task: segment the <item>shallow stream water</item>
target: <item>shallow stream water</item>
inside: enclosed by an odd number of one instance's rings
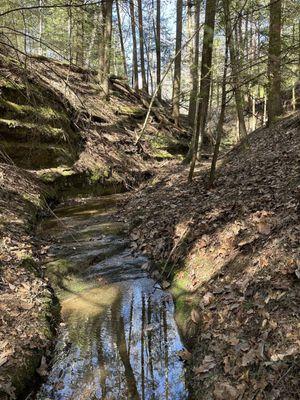
[[[184,366],[177,353],[183,348],[173,315],[174,309],[171,295],[159,287],[141,268],[147,261],[146,257],[133,255],[124,232],[124,225],[113,221],[117,196],[107,196],[68,206],[60,206],[55,211],[56,217],[44,221],[40,228],[42,236],[51,238],[53,243],[49,248],[45,267],[52,282],[55,286],[61,303],[62,322],[54,352],[51,372],[37,395],[38,400],[46,399],[57,400],[70,399],[83,400],[92,399],[114,400],[129,399],[154,400],[159,399],[182,400],[188,398],[184,377]]]

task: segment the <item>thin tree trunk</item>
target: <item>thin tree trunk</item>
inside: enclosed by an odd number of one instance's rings
[[[156,33],[155,37],[156,41],[156,84],[158,88],[157,96],[158,100],[161,100],[162,92],[160,83],[161,81],[161,0],[157,0],[156,5]]]
[[[196,111],[197,95],[199,88],[199,53],[200,33],[199,29],[194,38],[193,49],[193,58],[191,61],[191,66],[190,70],[192,85],[189,102],[189,112],[188,116],[189,120],[191,126],[193,126],[195,119]],[[196,0],[195,3],[194,20],[193,29],[197,29],[200,24],[200,0]]]
[[[118,23],[119,36],[121,49],[122,57],[123,61],[124,75],[127,80],[128,78],[127,66],[126,59],[126,55],[125,51],[124,42],[123,36],[121,19],[119,6],[119,2],[120,1],[116,0],[116,7]]]
[[[99,79],[102,84],[103,81],[104,64],[105,62],[104,58],[105,56],[105,31],[106,11],[106,3],[102,1],[101,6],[101,19],[100,30],[99,51]]]
[[[143,21],[142,0],[138,0],[138,19],[139,25],[138,23],[139,29],[139,36],[140,56],[141,73],[142,77],[142,87],[143,91],[148,92],[148,89],[146,79],[145,61],[144,46],[144,42]]]
[[[188,180],[191,183],[196,163],[199,145],[199,140],[201,137],[200,149],[202,146],[207,146],[209,139],[205,134],[205,129],[208,109],[211,79],[212,56],[213,48],[216,7],[216,0],[207,0],[205,12],[205,22],[203,40],[203,44],[201,66],[201,81],[199,97],[197,103],[196,120],[193,137],[191,145],[191,163]]]
[[[269,36],[268,82],[268,99],[267,104],[268,124],[273,124],[282,113],[281,90],[281,24],[282,2],[281,0],[277,0],[275,1],[271,1],[269,8],[270,13]]]
[[[93,27],[89,44],[85,61],[85,65],[88,69],[90,67],[91,57],[95,42],[97,30],[98,25],[100,21],[100,11],[98,12],[95,11],[94,17],[93,20]]]
[[[239,137],[243,138],[247,136],[247,132],[244,115],[244,101],[242,92],[240,79],[239,72],[239,62],[235,44],[234,35],[230,19],[228,19],[229,39],[229,48],[232,77],[233,87],[235,99],[237,114],[239,122]],[[224,6],[226,9],[225,13],[230,16],[230,0],[224,1]]]
[[[112,8],[113,0],[105,0],[105,10],[103,22],[104,26],[104,44],[103,42],[104,50],[103,64],[102,77],[102,86],[105,98],[109,101],[109,79],[111,59],[111,50],[112,28]]]
[[[129,0],[131,1],[129,2],[130,8],[131,28],[132,33],[133,51],[133,55],[132,53],[133,58],[132,65],[133,70],[132,77],[133,88],[138,91],[138,69],[137,48],[136,30],[135,17],[135,13],[134,4],[133,0]]]
[[[72,63],[73,61],[73,49],[72,42],[73,38],[72,19],[72,6],[71,8],[72,1],[70,1],[70,5],[68,8],[68,26],[67,24],[68,30],[68,54],[69,62]]]
[[[225,116],[226,102],[226,81],[227,77],[228,59],[228,43],[226,40],[225,52],[225,56],[223,76],[222,85],[221,105],[221,109],[217,126],[217,134],[213,157],[211,165],[209,180],[210,187],[211,185],[212,187],[215,179],[216,166],[218,158],[221,141],[223,132],[223,128]]]
[[[174,66],[174,70],[173,93],[173,115],[176,126],[179,124],[180,110],[180,105],[181,83],[181,53],[180,51],[182,43],[182,11],[183,5],[182,0],[177,0],[176,35],[176,45],[175,52],[176,56]]]
[[[41,7],[43,6],[43,0],[39,0],[39,7],[40,5],[39,12],[39,26],[38,43],[38,54],[41,55],[42,55],[42,43],[43,25],[43,12]]]

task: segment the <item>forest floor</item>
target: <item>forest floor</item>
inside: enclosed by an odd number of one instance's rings
[[[15,61],[2,59],[0,65],[4,77],[1,88],[8,96],[3,103],[6,140],[14,151],[19,145],[23,158],[29,158],[22,145],[26,137],[33,155],[38,148],[48,152],[48,141],[52,139],[54,150],[59,145],[65,153],[70,152],[70,165],[62,166],[59,156],[55,167],[28,172],[11,164],[0,164],[0,231],[1,235],[0,274],[0,399],[13,399],[16,393],[25,393],[25,385],[31,383],[36,371],[41,375],[45,374],[44,349],[50,346],[53,333],[51,327],[55,312],[55,301],[50,286],[41,274],[39,244],[34,235],[34,227],[38,216],[47,208],[46,199],[54,195],[48,192],[59,177],[68,192],[83,172],[88,180],[76,182],[80,185],[88,181],[92,187],[113,184],[129,189],[143,179],[154,176],[152,180],[128,194],[122,213],[131,225],[132,249],[147,253],[165,271],[163,279],[171,281],[178,309],[182,302],[188,305],[188,317],[184,327],[188,351],[183,355],[187,360],[189,384],[195,399],[299,399],[300,351],[299,307],[300,269],[299,257],[300,115],[290,116],[270,129],[260,129],[249,136],[248,143],[237,146],[219,161],[218,177],[213,188],[208,189],[206,183],[208,163],[202,163],[191,186],[187,184],[188,168],[170,158],[189,139],[183,130],[176,129],[161,106],[156,105],[144,139],[135,147],[136,135],[142,124],[149,100],[133,93],[123,81],[112,80],[112,97],[110,107],[99,99],[99,87],[93,74],[45,59],[33,59],[30,73],[22,71]],[[36,104],[41,104],[52,114],[59,115],[59,120],[52,121],[54,128],[59,121],[72,120],[72,126],[66,125],[60,138],[49,136],[49,116],[38,115],[37,121],[26,120],[36,109]],[[47,126],[47,131],[41,131],[38,140],[33,141],[26,129],[29,122],[35,124],[32,133],[43,121]],[[66,132],[74,145],[71,151],[65,137]],[[8,122],[18,112],[19,124]],[[46,136],[47,146],[42,145]]]
[[[299,319],[300,289],[300,114],[287,118],[271,128],[259,129],[250,135],[247,143],[242,143],[227,154],[219,164],[218,176],[213,188],[207,188],[208,165],[201,165],[191,186],[187,184],[188,167],[181,165],[168,165],[151,183],[130,193],[122,212],[131,224],[132,249],[149,254],[161,267],[161,271],[168,280],[172,277],[172,286],[180,308],[180,297],[190,304],[188,317],[183,328],[187,335],[186,342],[189,350],[182,356],[187,360],[188,372],[188,383],[195,399],[231,399],[300,399],[300,330]]]
[[[1,115],[0,122],[0,399],[13,399],[21,395],[25,397],[39,376],[45,375],[45,355],[52,343],[54,322],[57,316],[57,304],[50,285],[43,273],[41,266],[41,246],[34,232],[39,217],[49,214],[50,209],[47,203],[51,198],[57,200],[66,196],[108,194],[129,189],[155,174],[155,165],[161,160],[170,158],[187,147],[190,134],[183,129],[176,128],[165,105],[155,104],[143,140],[135,146],[136,138],[145,117],[150,96],[134,92],[123,80],[113,76],[110,83],[111,97],[108,104],[101,94],[101,89],[95,72],[71,66],[42,57],[28,58],[25,64],[1,51],[0,60],[0,87],[1,91],[0,106]]]
[[[0,310],[0,399],[14,399],[16,393],[26,393],[28,388],[32,388],[32,379],[39,371],[42,356],[50,347],[54,332],[55,302],[52,290],[42,275],[40,264],[39,244],[34,235],[34,228],[38,213],[45,209],[47,192],[47,188],[36,178],[32,174],[11,165],[0,164],[0,229],[1,241],[0,264],[0,291],[1,295]]]

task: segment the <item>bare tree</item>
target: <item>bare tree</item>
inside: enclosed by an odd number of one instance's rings
[[[157,97],[160,101],[162,92],[160,83],[161,81],[161,0],[157,0],[156,5],[156,33],[155,37],[156,43],[156,83],[158,88]]]
[[[126,61],[126,57],[124,43],[122,28],[121,18],[120,13],[119,4],[119,0],[116,0],[116,6],[118,25],[119,35],[121,50],[123,62],[124,74],[125,78],[128,79],[127,65]]]
[[[180,106],[181,84],[181,51],[180,51],[182,44],[182,12],[183,4],[182,0],[177,0],[176,33],[176,43],[175,52],[176,56],[174,66],[174,70],[173,93],[173,115],[176,126],[179,124],[180,110]]]
[[[188,114],[190,125],[193,126],[195,119],[196,111],[197,95],[199,88],[199,52],[200,34],[200,30],[198,30],[194,38],[194,40],[191,46],[191,51],[190,72],[192,87],[190,94],[189,105],[189,114]],[[190,30],[193,31],[199,27],[200,23],[200,0],[197,0],[194,2],[195,6],[194,15],[194,19],[193,24],[191,23],[192,28],[194,28]],[[192,21],[192,1],[190,0],[188,2],[188,15]]]
[[[133,75],[132,73],[133,86],[135,90],[138,90],[138,68],[137,47],[136,29],[135,16],[135,11],[134,4],[133,0],[130,0],[129,4],[130,8],[131,28],[132,32],[133,52],[132,57],[132,61]]]
[[[142,89],[146,92],[148,92],[148,90],[146,78],[145,61],[144,46],[144,41],[143,20],[142,0],[138,0],[138,18],[139,36],[140,56],[141,73],[142,77]]]
[[[216,0],[207,0],[205,11],[205,19],[202,54],[201,67],[201,81],[200,90],[197,103],[196,120],[191,146],[191,162],[188,180],[192,180],[197,158],[199,143],[199,139],[201,139],[200,148],[207,145],[208,139],[205,133],[205,129],[208,109],[211,80],[212,58],[214,35],[216,8]]]
[[[103,45],[102,45],[104,49],[101,55],[103,57],[101,61],[102,68],[101,75],[101,82],[105,98],[109,101],[109,76],[110,72],[111,50],[112,26],[112,10],[113,0],[106,0],[103,4]]]
[[[282,113],[281,90],[281,28],[282,0],[278,0],[274,1],[271,1],[269,7],[270,17],[269,32],[268,77],[268,94],[267,105],[268,123],[270,124],[274,123],[278,116]]]

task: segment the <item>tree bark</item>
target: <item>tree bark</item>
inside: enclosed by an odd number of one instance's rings
[[[98,12],[96,10],[95,12],[93,20],[93,28],[92,30],[89,44],[85,61],[85,65],[88,69],[90,66],[92,51],[94,47],[96,36],[98,25],[100,21],[100,13],[101,15],[100,8]]]
[[[139,29],[139,37],[140,57],[141,72],[142,78],[142,87],[143,91],[148,92],[148,90],[146,78],[145,61],[144,46],[144,40],[143,21],[142,0],[138,0],[138,19],[139,25],[138,23]]]
[[[112,8],[113,0],[106,0],[104,4],[103,25],[104,23],[103,38],[104,40],[103,45],[104,49],[103,56],[102,79],[101,83],[105,98],[109,101],[109,79],[111,59],[111,49],[112,27]]]
[[[126,55],[125,51],[124,42],[123,36],[121,19],[119,6],[119,2],[120,1],[116,0],[116,7],[118,23],[119,36],[121,49],[122,57],[123,61],[124,75],[127,81],[128,77],[127,66],[126,59]]]
[[[216,171],[216,167],[218,159],[219,151],[223,132],[223,128],[225,116],[226,104],[226,81],[227,77],[228,59],[228,43],[226,40],[224,66],[222,84],[221,109],[217,126],[217,134],[213,157],[211,165],[209,180],[210,186],[213,186],[215,178]]]
[[[138,69],[137,48],[136,30],[135,17],[135,13],[134,4],[133,0],[130,0],[129,4],[130,6],[131,29],[132,33],[133,49],[133,53],[132,55],[133,59],[132,63],[133,63],[132,69],[133,67],[132,78],[133,88],[138,91]]]
[[[190,71],[192,87],[190,95],[189,104],[189,112],[188,117],[190,125],[191,126],[195,125],[194,124],[196,112],[197,95],[199,87],[199,51],[200,35],[200,31],[198,30],[196,35],[195,35],[192,47],[191,56],[191,64]],[[198,29],[200,22],[200,0],[196,0],[195,3],[194,17],[193,30]],[[189,1],[188,5],[190,8],[191,1]]]
[[[161,0],[157,0],[156,5],[156,33],[155,37],[156,41],[156,84],[158,88],[157,96],[158,100],[161,100],[162,92],[160,83],[161,81]]]
[[[239,64],[238,55],[236,50],[234,32],[236,29],[232,26],[230,18],[228,18],[229,51],[230,55],[230,59],[232,78],[233,88],[235,99],[237,115],[239,123],[239,139],[243,138],[247,136],[247,132],[244,115],[244,101],[242,92],[241,87],[241,83],[239,69]],[[226,0],[224,3],[224,11],[226,15],[230,15],[230,0]]]
[[[176,125],[180,124],[179,123],[180,111],[180,105],[181,83],[181,51],[180,51],[182,44],[182,8],[183,4],[182,0],[177,0],[176,35],[176,45],[175,52],[176,56],[174,66],[173,94],[173,117]]]
[[[270,16],[269,31],[269,43],[268,66],[268,99],[267,104],[268,124],[273,124],[282,112],[281,89],[281,24],[282,4],[282,0],[278,0],[274,1],[271,1],[269,7]]]
[[[197,158],[199,143],[199,139],[201,138],[200,148],[205,146],[209,143],[209,139],[205,134],[205,129],[208,109],[211,80],[212,54],[213,50],[214,35],[216,8],[216,0],[207,0],[205,12],[205,20],[203,40],[203,44],[201,66],[201,79],[200,90],[197,102],[196,121],[191,146],[191,165],[188,179],[189,183],[192,180]]]

